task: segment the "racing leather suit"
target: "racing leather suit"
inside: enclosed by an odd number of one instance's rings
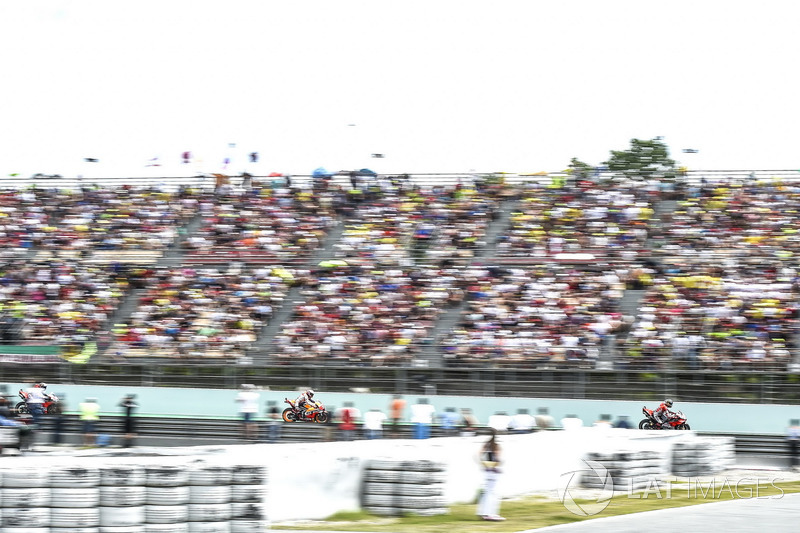
[[[672,427],[668,423],[669,419],[673,413],[666,404],[662,402],[657,409],[653,411],[653,415],[656,421],[660,424],[662,429],[668,429]]]

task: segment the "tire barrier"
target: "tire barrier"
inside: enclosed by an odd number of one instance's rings
[[[361,500],[362,508],[366,511],[379,516],[397,516],[410,515],[429,516],[445,514],[449,512],[444,494],[445,463],[423,460],[406,461],[400,460],[380,459],[367,462],[363,475]]]
[[[262,465],[219,464],[205,459],[191,461],[179,456],[168,457],[124,458],[132,464],[111,463],[109,458],[73,458],[72,466],[66,467],[44,461],[33,467],[39,458],[15,458],[13,463],[0,467],[0,533],[67,533],[179,533],[232,532],[239,533],[262,532],[268,527],[265,506],[267,469]]]
[[[683,477],[689,477],[707,475],[712,475],[733,467],[735,460],[735,439],[731,437],[699,437],[688,441],[678,442],[673,446],[671,456],[671,473],[676,476]]]
[[[657,451],[618,451],[616,452],[594,452],[586,454],[585,459],[601,465],[596,469],[594,464],[587,463],[590,467],[581,470],[580,482],[583,487],[595,489],[610,489],[627,491],[642,489],[653,483],[655,479],[666,474],[663,456]]]

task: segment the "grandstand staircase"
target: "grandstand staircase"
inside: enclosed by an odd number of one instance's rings
[[[508,229],[511,213],[515,211],[519,203],[517,200],[508,200],[500,202],[498,217],[488,225],[486,232],[485,239],[486,245],[478,250],[476,250],[476,257],[486,257],[490,258],[496,256],[498,238],[504,231]]]
[[[653,226],[658,229],[649,236],[644,246],[649,253],[657,247],[661,238],[660,230],[665,224],[663,217],[675,211],[678,205],[678,200],[663,200],[654,205],[654,213]],[[618,343],[624,341],[627,330],[610,337],[602,347],[598,361],[598,368],[613,368],[615,353],[619,353]],[[620,312],[627,316],[637,316],[642,299],[646,293],[646,289],[626,289],[620,304]],[[651,256],[647,261],[656,268],[660,268],[660,264]]]
[[[448,333],[455,329],[466,306],[466,299],[458,305],[453,307],[447,307],[441,315],[431,331],[420,353],[417,357],[417,361],[420,366],[440,367],[444,366],[443,355],[440,349],[440,341],[446,337]],[[473,263],[486,263],[483,257],[490,258],[495,256],[498,238],[508,227],[510,216],[517,205],[517,200],[508,200],[501,203],[499,207],[499,216],[487,226],[485,238],[486,245],[476,251]]]
[[[258,334],[258,339],[251,348],[249,354],[253,363],[257,365],[265,365],[271,363],[272,346],[274,342],[274,338],[280,330],[282,323],[291,318],[297,304],[303,300],[300,294],[301,287],[293,285],[288,292],[282,305],[274,310],[272,319],[262,327]],[[334,245],[341,239],[345,226],[342,222],[338,222],[329,231],[321,247],[312,254],[304,266],[305,268],[312,269],[320,262],[334,257]]]
[[[203,221],[203,215],[197,215],[185,225],[179,235],[164,255],[157,263],[157,267],[171,267],[179,265],[183,262],[185,254],[183,244],[187,238],[199,229]]]
[[[182,229],[179,235],[165,253],[153,266],[156,268],[163,267],[171,267],[179,265],[183,262],[185,253],[181,247],[186,238],[198,229],[201,225],[203,219],[201,215],[197,215],[188,222]],[[110,331],[113,329],[115,324],[126,322],[137,307],[140,299],[147,290],[138,288],[130,291],[124,298],[121,304],[112,314],[107,320],[103,329]],[[99,343],[98,349],[97,359],[102,360],[107,354],[108,350],[114,343]]]

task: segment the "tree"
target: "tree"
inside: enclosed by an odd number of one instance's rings
[[[633,138],[631,142],[630,149],[622,151],[611,151],[611,157],[604,164],[608,166],[610,171],[620,173],[629,178],[639,178],[674,179],[678,172],[675,166],[675,161],[670,158],[668,148],[660,139],[642,140]]]
[[[591,176],[594,171],[594,167],[580,160],[575,157],[573,157],[570,162],[567,171],[570,174],[577,180],[583,180],[587,179]]]

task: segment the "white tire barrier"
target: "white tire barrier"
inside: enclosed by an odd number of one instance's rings
[[[263,485],[230,485],[231,493],[231,502],[263,502],[267,491],[266,486],[262,484]]]
[[[370,460],[363,475],[362,506],[368,512],[381,516],[400,516],[410,514],[430,516],[449,513],[444,495],[445,467],[444,463],[425,460],[408,461],[387,459]]]
[[[226,504],[188,504],[189,516],[189,521],[194,522],[217,522],[226,521],[231,518],[231,505],[226,503]]]
[[[90,508],[99,506],[99,489],[96,487],[88,488],[55,488],[51,489],[50,505],[54,508]]]
[[[125,507],[140,506],[146,504],[146,496],[147,488],[142,486],[101,486],[99,490],[100,505],[107,507]]]
[[[173,524],[187,522],[189,511],[187,505],[146,505],[145,510],[146,522],[152,524]]]
[[[177,523],[173,524],[145,524],[145,533],[189,533],[189,527],[188,523]]]
[[[158,465],[156,466],[149,466],[145,467],[146,475],[146,485],[153,487],[173,487],[187,485],[189,475],[185,467],[177,465]]]
[[[130,507],[111,507],[99,506],[100,516],[100,525],[105,528],[108,527],[130,527],[139,526],[145,523],[146,515],[144,506]]]
[[[231,503],[231,517],[236,520],[262,520],[266,519],[266,512],[262,503]]]
[[[3,486],[5,488],[33,488],[50,487],[49,482],[49,474],[47,470],[39,468],[31,468],[24,467],[19,468],[3,470],[1,474]]]
[[[587,488],[598,489],[612,488],[616,490],[625,491],[639,490],[653,485],[658,479],[666,473],[664,466],[664,460],[661,454],[655,451],[624,451],[587,453],[585,459],[600,464],[604,470],[597,471],[587,468],[582,470],[580,478],[581,485]]]
[[[3,488],[0,498],[0,507],[17,507],[21,508],[29,506],[38,507],[46,507],[50,506],[51,491],[47,488],[42,487],[38,488]]]
[[[0,519],[4,528],[22,528],[26,527],[35,528],[47,528],[50,526],[51,514],[50,508],[44,507],[27,507],[23,508],[4,508]]]
[[[228,522],[190,522],[188,531],[191,533],[230,533],[231,527]]]
[[[164,487],[147,487],[146,492],[146,503],[149,505],[163,505],[167,506],[182,505],[189,503],[190,495],[190,488],[187,486],[168,486]]]
[[[735,440],[731,437],[700,437],[683,442],[678,442],[672,447],[671,462],[671,473],[676,476],[683,477],[701,476],[715,474],[732,467],[735,462]]]
[[[263,484],[267,478],[267,470],[265,466],[261,465],[238,465],[233,468],[231,480],[232,484],[240,484],[244,485],[251,484]]]
[[[58,467],[51,470],[50,475],[49,486],[55,488],[74,488],[95,487],[100,484],[100,473],[96,468],[88,467]]]
[[[103,466],[99,469],[100,477],[100,484],[104,486],[138,486],[145,485],[146,478],[145,467],[142,465],[128,465],[122,464],[120,465],[107,465]]]
[[[437,496],[441,494],[441,487],[436,484],[425,485],[421,484],[388,483],[376,482],[367,482],[364,487],[364,493],[378,495],[383,494],[407,496]]]
[[[231,533],[263,533],[265,526],[264,522],[260,520],[234,520],[230,522],[231,526]]]
[[[263,465],[218,465],[206,459],[180,462],[172,458],[160,458],[144,464],[103,464],[98,467],[96,457],[78,459],[68,467],[60,465],[31,468],[27,459],[0,470],[0,532],[51,533],[140,533],[237,532],[264,531],[268,524],[264,507],[267,470]]]
[[[212,486],[231,485],[233,476],[233,469],[229,467],[210,464],[202,462],[192,463],[189,472],[189,485]]]
[[[189,502],[193,504],[214,504],[229,503],[231,500],[231,489],[229,485],[213,486],[198,485],[189,487]]]
[[[100,525],[99,520],[99,508],[51,508],[50,519],[51,528],[59,527],[64,528],[76,528],[97,527]]]

